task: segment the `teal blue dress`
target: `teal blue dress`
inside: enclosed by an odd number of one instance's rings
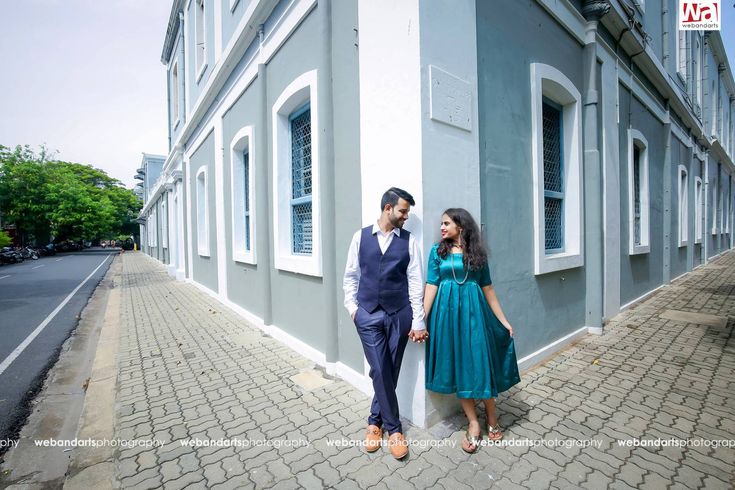
[[[469,271],[466,282],[459,284],[466,277],[461,253],[449,254],[443,260],[437,253],[438,243],[431,250],[428,264],[427,283],[438,286],[438,290],[428,318],[429,339],[426,349],[426,388],[432,391],[447,394],[455,394],[460,398],[486,399],[495,397],[520,381],[513,338],[491,310],[481,288],[492,283],[487,265],[476,271]]]

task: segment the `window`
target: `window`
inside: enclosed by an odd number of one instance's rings
[[[274,161],[274,238],[276,268],[321,277],[320,219],[318,148],[317,71],[310,71],[300,76],[289,85],[278,98],[272,109]]]
[[[719,194],[718,190],[719,182],[719,164],[718,167],[718,173],[716,177],[712,181],[711,185],[712,193],[712,223],[711,234],[717,234],[717,222],[719,211],[719,198],[718,200]]]
[[[233,261],[256,264],[255,249],[255,228],[254,167],[253,126],[247,126],[239,131],[234,137],[230,146],[231,152],[231,176],[232,214],[232,239]]]
[[[532,141],[533,169],[535,274],[540,274],[583,266],[582,217],[582,181],[581,96],[574,84],[558,70],[548,65],[534,62],[531,66],[532,110]]]
[[[700,32],[694,32],[694,49],[692,61],[692,71],[693,91],[695,103],[695,112],[698,117],[702,117],[702,67],[701,58],[702,60],[702,36]]]
[[[678,221],[679,235],[678,245],[681,247],[688,245],[688,174],[686,168],[682,164],[679,167],[678,191],[679,201],[679,217]]]
[[[161,240],[163,248],[168,248],[168,228],[167,224],[168,220],[167,205],[168,194],[166,192],[163,196],[161,203]]]
[[[206,51],[206,33],[205,4],[205,0],[196,0],[195,15],[195,55],[197,78],[197,82],[200,80],[207,66],[206,61],[207,52]]]
[[[543,134],[544,172],[545,254],[560,252],[564,250],[563,229],[563,221],[562,217],[564,204],[562,148],[562,107],[545,98],[543,103]]]
[[[179,124],[179,87],[178,68],[178,64],[174,63],[171,73],[171,81],[172,85],[171,94],[172,120],[175,128]]]
[[[311,153],[311,112],[308,104],[289,116],[291,151],[291,182],[292,186],[291,209],[292,251],[295,254],[311,255],[312,251],[312,176]]]
[[[209,239],[209,224],[207,174],[206,167],[202,167],[198,172],[196,176],[196,201],[197,223],[197,249],[200,256],[210,256]]]
[[[702,211],[703,207],[703,185],[701,177],[696,177],[695,182],[695,243],[701,243],[703,234],[703,225],[702,221],[703,215]]]
[[[729,175],[725,181],[724,198],[723,203],[724,223],[723,227],[724,229],[724,233],[729,233],[730,209],[730,178]]]
[[[638,254],[650,252],[649,199],[649,179],[647,141],[640,131],[629,129],[628,134],[628,183],[629,197],[628,201],[629,215],[629,255]]]

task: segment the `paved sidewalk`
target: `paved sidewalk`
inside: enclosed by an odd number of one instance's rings
[[[656,439],[735,440],[735,253],[729,253],[671,285],[609,322],[602,336],[589,335],[542,366],[525,373],[520,384],[498,398],[498,410],[507,440],[566,440],[570,447],[527,446],[481,447],[475,455],[465,455],[458,446],[466,424],[460,415],[427,431],[409,426],[405,434],[412,440],[454,440],[456,447],[412,447],[408,462],[394,461],[384,449],[370,456],[357,447],[339,448],[327,445],[327,438],[362,439],[370,399],[343,381],[335,380],[306,392],[290,378],[313,367],[312,363],[254,328],[197,288],[171,279],[155,261],[139,253],[125,253],[123,259],[116,436],[123,439],[152,438],[168,441],[164,448],[123,448],[116,453],[116,478],[124,488],[266,488],[488,488],[668,488],[732,488],[735,484],[735,448],[689,447],[625,447],[618,440]],[[296,442],[276,447],[187,447],[180,441],[221,439],[309,441],[299,448]],[[601,446],[581,447],[574,441],[593,441]],[[687,317],[684,311],[706,316]]]

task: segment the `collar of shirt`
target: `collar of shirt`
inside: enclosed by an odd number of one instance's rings
[[[372,234],[374,235],[379,232],[382,236],[388,236],[391,232],[396,235],[400,237],[400,229],[396,227],[394,227],[392,231],[388,233],[384,233],[380,228],[377,223],[375,225],[374,223],[372,230]]]

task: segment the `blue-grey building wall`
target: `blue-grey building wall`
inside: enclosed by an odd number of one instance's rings
[[[213,0],[221,2],[222,22],[221,27],[222,45],[222,49],[225,50],[231,41],[235,31],[241,20],[245,12],[251,4],[253,0],[238,0],[233,11],[230,6],[233,0]]]
[[[188,191],[191,197],[191,214],[189,218],[192,228],[192,241],[191,245],[193,250],[191,267],[193,280],[218,293],[217,240],[218,240],[215,205],[215,193],[221,191],[215,187],[214,153],[214,136],[211,132],[199,147],[192,155],[189,162],[190,182]],[[198,252],[198,223],[196,183],[197,174],[202,167],[206,167],[207,173],[206,182],[208,197],[209,235],[209,257],[201,256]]]
[[[670,243],[671,259],[670,263],[671,271],[671,278],[673,279],[687,272],[687,252],[693,241],[693,235],[690,223],[687,227],[687,240],[685,246],[679,246],[680,220],[680,212],[684,213],[687,223],[691,222],[691,212],[695,209],[689,192],[693,185],[693,177],[691,169],[691,162],[689,156],[689,149],[676,137],[672,136],[671,141],[671,170],[670,168],[672,186],[671,226],[671,236]],[[680,165],[685,167],[687,172],[687,209],[682,211],[682,204],[679,192]]]
[[[583,94],[582,47],[551,16],[534,2],[509,1],[477,2],[477,37],[481,189],[482,195],[482,213],[485,224],[484,234],[491,252],[491,274],[506,315],[534,334],[518,337],[516,346],[520,355],[528,354],[585,325],[585,276],[583,267],[534,276],[533,174],[531,147],[531,104],[530,63],[541,62],[558,68]],[[446,172],[446,182],[451,183],[451,166],[439,170]],[[513,22],[499,22],[498,19],[513,19]]]
[[[264,212],[269,206],[270,194],[264,195],[256,191],[262,187],[261,182],[267,180],[269,169],[267,154],[267,148],[258,147],[259,132],[269,130],[258,124],[262,118],[259,99],[262,81],[257,77],[223,117],[223,132],[224,156],[223,161],[224,201],[225,229],[220,238],[224,237],[227,254],[227,283],[228,299],[263,319],[265,312],[262,290],[267,286],[265,275],[269,275],[271,250],[263,250],[258,247],[257,238],[268,232],[269,213]],[[246,126],[253,126],[254,140],[250,142],[250,165],[256,182],[251,191],[256,200],[255,207],[255,240],[251,239],[259,259],[257,265],[233,261],[232,234],[233,195],[231,190],[232,174],[231,143],[238,131]],[[240,181],[233,184],[241,187]]]
[[[199,73],[196,63],[196,52],[195,48],[196,38],[196,23],[195,10],[197,6],[195,0],[192,0],[184,11],[186,31],[185,35],[188,39],[187,46],[186,73],[188,106],[190,110],[193,110],[201,95],[204,87],[214,67],[214,40],[215,36],[214,27],[215,22],[213,9],[215,0],[205,0],[205,19],[206,49],[206,56],[205,60],[207,67],[201,78],[197,82],[197,77]]]
[[[326,309],[326,300],[323,288],[323,278],[303,275],[281,270],[273,269],[269,271],[271,275],[273,314],[273,324],[277,325],[289,334],[323,352],[326,339],[326,329],[332,327],[323,321]],[[273,107],[278,97],[290,83],[305,72],[319,68],[321,52],[313,47],[321,45],[324,33],[319,27],[316,10],[323,7],[319,4],[303,21],[290,38],[288,43],[284,44],[268,63],[266,88],[267,108]],[[332,172],[325,162],[321,161],[321,172]],[[269,189],[273,189],[272,169],[269,173]],[[268,114],[268,127],[270,132],[273,125],[271,114]],[[323,216],[329,204],[325,202],[322,208]],[[268,219],[273,230],[272,212]],[[269,161],[272,161],[272,147],[269,153]],[[318,77],[328,76],[320,71]],[[279,305],[289,305],[286,309]],[[330,226],[322,220],[324,226]]]
[[[663,284],[663,224],[664,216],[663,201],[664,197],[663,178],[665,167],[665,133],[663,125],[651,115],[647,108],[621,84],[619,84],[619,150],[618,167],[620,174],[620,244],[621,248],[620,295],[621,304],[627,304]],[[629,231],[628,218],[629,214],[628,161],[629,157],[628,128],[640,131],[646,139],[648,144],[649,186],[649,235],[650,253],[629,255]]]
[[[358,25],[358,0],[344,0],[331,2],[332,16],[332,81],[333,85],[334,177],[335,182],[334,213],[337,283],[341,285],[341,277],[346,265],[347,255],[347,245],[351,240],[354,233],[360,226],[362,209],[360,157],[360,112],[358,48],[355,44],[356,35],[355,30]],[[340,286],[337,291],[338,303],[338,347],[341,361],[359,372],[363,371],[363,353],[361,344],[357,336],[354,323],[342,306],[342,292]],[[376,196],[376,220],[379,212],[378,196]]]

